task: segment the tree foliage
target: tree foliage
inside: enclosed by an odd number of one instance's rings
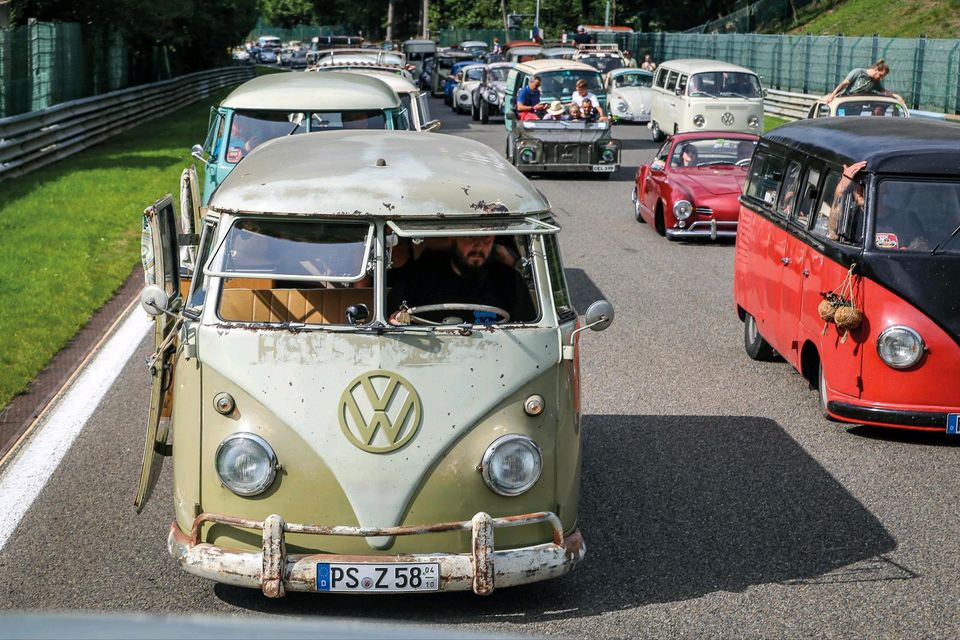
[[[134,60],[151,58],[157,47],[165,47],[170,51],[175,70],[183,72],[210,67],[225,62],[229,48],[239,43],[254,26],[257,16],[257,0],[165,0],[161,2],[145,2],[141,0],[12,0],[11,10],[13,24],[25,24],[30,19],[81,23],[90,37],[94,38],[99,34],[120,33],[127,42]]]
[[[310,0],[259,0],[260,15],[273,25],[285,28],[291,28],[303,24],[312,24],[315,18],[314,3]]]

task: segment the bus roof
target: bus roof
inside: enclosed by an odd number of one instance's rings
[[[226,177],[211,199],[209,208],[223,212],[267,214],[361,217],[375,216],[437,218],[446,215],[474,216],[492,213],[530,214],[548,210],[550,205],[538,190],[498,153],[482,143],[452,136],[378,130],[315,132],[277,138],[257,147]]]
[[[376,109],[396,108],[400,106],[399,99],[394,91],[381,80],[370,76],[345,72],[341,73],[285,73],[271,74],[255,78],[234,89],[221,104],[222,107],[235,109],[332,110]]]
[[[848,117],[844,118],[818,118],[800,121],[778,127],[765,135],[764,139],[806,152],[840,164],[848,164],[862,160],[867,160],[867,171],[906,174],[940,174],[957,175],[960,171],[960,125],[923,118]]]

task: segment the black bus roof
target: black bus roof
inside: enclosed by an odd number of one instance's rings
[[[838,164],[849,164],[866,159],[868,172],[925,175],[960,175],[960,125],[924,118],[864,117],[837,117],[803,120],[778,127],[764,135],[765,140],[783,145]]]

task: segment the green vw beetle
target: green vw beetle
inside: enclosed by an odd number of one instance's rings
[[[577,522],[580,474],[578,333],[608,327],[614,316],[609,302],[596,301],[581,320],[571,305],[558,248],[558,227],[548,201],[518,172],[485,145],[459,138],[386,131],[347,131],[282,137],[258,146],[212,195],[198,238],[177,234],[171,195],[147,208],[144,220],[151,269],[140,303],[157,321],[157,351],[150,361],[153,386],[137,509],[148,499],[164,456],[172,454],[174,519],[168,537],[169,551],[185,571],[220,582],[259,589],[275,598],[289,591],[377,593],[470,590],[478,594],[559,576],[572,570],[586,553]],[[196,272],[181,298],[178,239],[195,243]]]

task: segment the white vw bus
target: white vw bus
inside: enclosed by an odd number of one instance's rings
[[[681,59],[664,62],[657,70],[654,78],[652,102],[649,126],[654,140],[661,143],[667,135],[698,130],[721,131],[733,131],[758,134],[762,133],[764,116],[763,101],[764,92],[756,73],[743,67],[713,60],[697,59]]]
[[[376,593],[471,590],[478,595],[571,572],[586,551],[578,526],[580,459],[578,333],[605,328],[613,319],[612,306],[600,300],[579,320],[569,298],[550,204],[519,172],[489,147],[466,139],[395,131],[342,131],[281,137],[260,145],[223,182],[209,202],[199,239],[177,234],[170,195],[145,210],[145,263],[151,280],[140,301],[157,320],[158,349],[150,362],[153,384],[141,482],[135,502],[139,510],[149,496],[164,455],[173,455],[173,519],[167,540],[170,553],[186,572],[221,582],[260,589],[273,598],[290,591]],[[197,243],[197,270],[185,298],[179,294],[178,237]],[[457,285],[488,294],[495,283],[505,302],[492,302],[451,285],[463,257],[487,276]],[[472,242],[486,247],[486,262],[460,251]]]

